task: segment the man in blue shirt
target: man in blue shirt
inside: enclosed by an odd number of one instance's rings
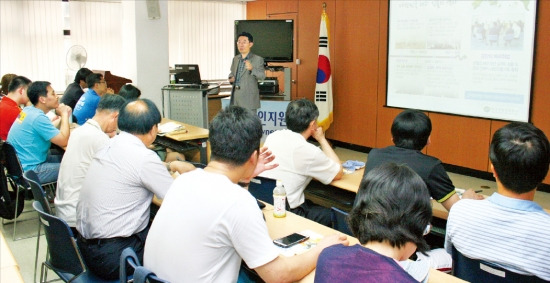
[[[43,81],[36,81],[29,86],[27,93],[30,101],[33,105],[25,107],[14,122],[9,132],[7,141],[12,144],[15,149],[24,171],[34,170],[42,183],[56,182],[61,158],[59,155],[50,155],[49,150],[52,142],[61,147],[66,147],[70,134],[69,119],[71,112],[70,107],[59,103],[57,96],[50,83]],[[60,125],[60,129],[56,128],[45,114],[53,109],[61,118]]]
[[[87,92],[82,95],[76,104],[74,111],[74,115],[77,119],[77,123],[82,126],[86,121],[94,116],[98,104],[101,96],[107,93],[112,94],[115,92],[106,86],[107,84],[102,74],[92,73],[86,77],[86,83],[89,87]]]
[[[549,171],[550,151],[549,141],[543,132],[531,124],[527,123],[514,122],[496,131],[490,146],[490,166],[497,183],[497,192],[483,201],[462,200],[453,205],[448,217],[445,244],[447,252],[452,253],[454,248],[464,256],[489,262],[497,266],[519,274],[532,275],[550,281],[550,270],[548,266],[548,256],[550,252],[550,215],[534,201],[535,192]]]

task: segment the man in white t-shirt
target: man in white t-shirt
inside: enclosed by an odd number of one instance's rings
[[[118,95],[108,94],[101,98],[94,116],[72,132],[60,166],[55,200],[56,212],[57,216],[65,220],[70,227],[76,231],[76,208],[78,201],[81,187],[91,162],[95,153],[109,141],[109,137],[116,134],[119,111],[127,100]]]
[[[211,146],[211,161],[204,170],[199,169],[183,174],[176,179],[167,193],[150,229],[145,247],[144,265],[162,278],[171,282],[236,282],[239,277],[239,271],[242,260],[264,280],[270,282],[275,280],[287,282],[296,281],[302,278],[314,269],[318,256],[322,249],[333,244],[349,244],[344,236],[327,236],[314,248],[303,254],[292,257],[282,257],[270,238],[262,213],[255,200],[248,191],[239,186],[239,182],[246,182],[259,173],[267,169],[263,161],[270,152],[259,149],[262,130],[260,119],[250,111],[238,106],[229,106],[217,114],[210,124],[209,131],[209,139]]]
[[[275,156],[275,162],[279,164],[277,168],[264,172],[261,176],[282,181],[286,191],[289,205],[292,212],[327,226],[332,226],[330,209],[316,205],[309,201],[305,200],[304,191],[313,177],[325,185],[341,178],[343,174],[343,170],[340,160],[324,136],[323,129],[316,124],[319,113],[317,106],[312,102],[306,99],[300,99],[289,103],[286,110],[285,120],[288,129],[276,131],[267,137],[264,146],[269,148]],[[320,144],[320,148],[307,141],[309,137],[313,137]]]

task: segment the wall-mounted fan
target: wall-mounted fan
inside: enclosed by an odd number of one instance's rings
[[[70,70],[77,71],[85,66],[87,59],[87,54],[86,50],[83,46],[79,45],[75,45],[71,47],[70,47],[67,53],[66,57],[66,61],[67,65]]]

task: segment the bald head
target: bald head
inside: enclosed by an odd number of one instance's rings
[[[159,111],[155,104],[151,100],[145,99],[139,99],[127,103],[120,112],[118,120],[118,126],[120,130],[133,134],[141,135],[149,133],[155,125],[161,122],[161,116]]]

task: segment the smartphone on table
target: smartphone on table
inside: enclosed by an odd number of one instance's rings
[[[298,233],[294,233],[287,236],[280,238],[276,239],[273,241],[275,245],[285,248],[287,248],[307,240],[309,239],[309,236],[306,236]]]

